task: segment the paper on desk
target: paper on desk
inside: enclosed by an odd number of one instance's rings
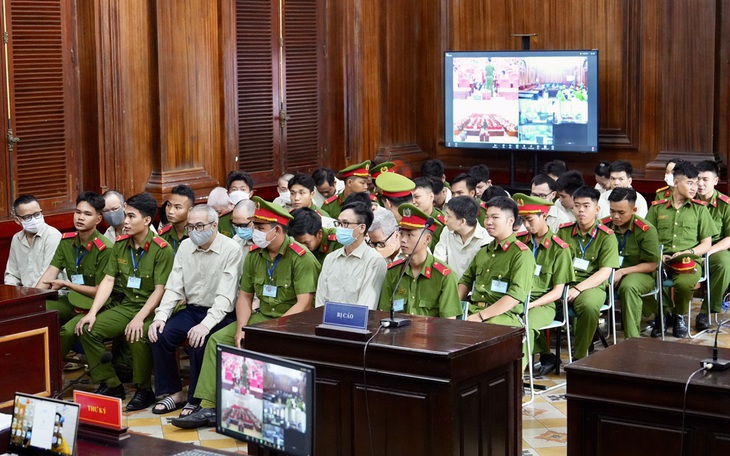
[[[12,415],[8,414],[0,413],[0,431],[6,430],[6,429],[10,428],[11,425]]]

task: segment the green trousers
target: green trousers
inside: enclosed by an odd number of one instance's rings
[[[142,307],[123,303],[112,308],[99,313],[91,331],[86,330],[79,338],[87,357],[88,364],[92,367],[97,365],[103,353],[107,350],[103,341],[124,335],[124,329]],[[144,322],[143,336],[139,341],[129,343],[132,358],[133,380],[138,388],[150,390],[153,366],[152,352],[147,337],[148,328],[152,321],[154,315],[150,315]],[[115,372],[111,363],[100,365],[89,372],[95,383],[105,383],[111,387],[121,384]]]
[[[547,340],[545,336],[540,337],[540,331],[539,329],[551,323],[555,320],[556,312],[556,304],[553,302],[529,310],[528,327],[529,331],[528,336],[530,339],[530,347],[532,347],[532,354],[551,353],[547,345]],[[538,348],[535,344],[539,344],[542,345]]]
[[[216,385],[217,363],[217,353],[216,348],[219,344],[235,346],[235,336],[237,329],[238,322],[233,322],[210,336],[206,344],[203,361],[194,395],[195,398],[201,399],[201,407],[206,408],[216,408]],[[251,315],[248,324],[251,325],[269,320],[270,319],[258,312]]]
[[[61,296],[57,301],[49,300],[46,301],[46,310],[53,310],[57,311],[59,315],[60,325],[62,326],[74,317],[76,314],[74,306],[68,300],[67,296]],[[63,353],[64,356],[67,353]]]
[[[673,290],[673,295],[672,299],[664,299],[665,307],[665,314],[679,315],[683,315],[687,314],[690,302],[693,296],[695,287],[701,277],[701,266],[698,265],[693,273],[688,273],[678,274],[672,273],[672,279],[674,283]]]
[[[632,273],[623,277],[619,283],[618,290],[618,294],[621,304],[624,334],[625,338],[636,338],[640,337],[640,330],[641,319],[644,307],[644,300],[649,299],[655,302],[652,298],[642,298],[641,295],[648,293],[653,290],[656,285],[656,279],[649,274],[639,273]]]
[[[714,253],[709,258],[710,270],[711,313],[717,313],[722,312],[722,301],[730,283],[730,251],[727,250]],[[707,309],[705,302],[702,309]]]
[[[588,354],[588,349],[593,339],[597,326],[600,313],[600,309],[605,302],[606,298],[606,287],[603,285],[598,287],[588,289],[579,294],[571,304],[576,316],[575,322],[573,326],[575,336],[573,340],[573,358],[578,359],[585,358]]]
[[[495,324],[507,326],[519,327],[523,327],[523,322],[520,318],[518,314],[511,312],[507,312],[495,316],[485,320],[485,323]],[[523,344],[522,370],[524,371],[528,361],[529,355],[527,351],[527,340]],[[528,329],[527,333],[531,333]]]

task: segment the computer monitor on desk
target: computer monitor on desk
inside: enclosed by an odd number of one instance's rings
[[[309,456],[313,453],[314,428],[314,390],[315,372],[314,367],[268,355],[219,344],[218,350],[217,390],[217,432],[273,450],[282,455]]]

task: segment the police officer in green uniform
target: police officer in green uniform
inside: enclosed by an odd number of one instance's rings
[[[241,346],[245,333],[245,327],[268,320],[309,310],[313,307],[315,291],[321,267],[314,255],[287,235],[287,226],[294,219],[283,207],[265,201],[258,197],[254,197],[257,208],[250,220],[254,222],[253,246],[244,261],[243,272],[240,283],[240,290],[236,304],[236,322],[220,330],[211,336],[206,346],[203,362],[194,397],[201,399],[200,408],[189,414],[172,420],[172,424],[181,428],[195,428],[215,425],[216,389],[216,348],[218,344]],[[253,313],[252,304],[254,293],[260,300],[260,308]]]
[[[149,229],[157,210],[156,200],[147,192],[129,198],[126,203],[124,229],[126,234],[118,237],[112,249],[112,255],[104,271],[105,276],[100,284],[89,313],[78,321],[75,330],[86,353],[89,364],[97,367],[90,371],[92,379],[100,385],[95,393],[124,398],[125,390],[113,368],[107,364],[99,364],[99,360],[106,349],[103,341],[123,334],[129,343],[132,355],[133,377],[138,389],[127,407],[128,411],[140,410],[150,405],[155,399],[151,384],[152,368],[152,353],[147,338],[148,328],[154,318],[154,312],[164,293],[164,287],[172,268],[174,257],[173,249]],[[101,313],[105,303],[112,293],[116,281],[123,289],[122,301]]]
[[[416,315],[452,318],[462,315],[462,310],[458,294],[457,277],[446,264],[429,253],[428,246],[437,227],[441,222],[431,218],[432,223],[427,226],[429,216],[412,204],[403,204],[398,208],[401,218],[399,225],[401,232],[401,252],[412,257],[407,267],[405,258],[389,264],[380,295],[379,310],[390,311],[392,304],[395,311]],[[405,266],[406,269],[402,280],[398,283]]]
[[[288,235],[299,243],[307,247],[308,250],[314,254],[318,261],[322,264],[326,255],[343,246],[336,240],[335,228],[327,228],[323,227],[321,218],[313,209],[307,208],[300,208],[291,212],[293,219],[288,225]]]
[[[550,351],[545,339],[538,336],[540,329],[555,320],[556,310],[555,302],[561,298],[565,285],[575,281],[572,265],[572,260],[568,244],[557,236],[548,226],[547,217],[553,203],[539,198],[517,193],[512,196],[518,207],[519,214],[526,231],[515,234],[517,239],[523,242],[532,252],[536,265],[528,311],[528,335],[533,354],[540,353],[541,366],[547,373],[550,366],[554,367],[558,360]],[[541,342],[537,345],[536,340]]]
[[[376,180],[381,174],[389,172],[393,172],[395,165],[396,164],[392,162],[387,161],[376,165],[373,165],[369,171],[371,178],[369,182],[368,189],[370,193],[370,197],[372,202],[376,203],[381,206],[383,204],[382,200],[379,196],[379,190],[376,185]]]
[[[601,223],[597,218],[599,210],[598,202],[600,197],[599,191],[591,187],[581,186],[572,194],[573,210],[577,221],[561,225],[558,236],[570,245],[576,281],[568,291],[568,300],[577,316],[574,327],[575,333],[573,346],[575,359],[586,358],[596,330],[601,307],[605,301],[609,276],[612,270],[619,267],[618,243],[613,231]]]
[[[462,196],[469,196],[475,198],[479,206],[479,212],[477,218],[478,222],[484,227],[487,209],[487,203],[480,200],[476,195],[476,187],[478,183],[477,178],[465,173],[461,173],[454,178],[451,184],[451,190],[453,197]]]
[[[96,229],[101,220],[105,202],[102,196],[93,192],[82,192],[77,196],[74,217],[74,226],[78,231],[64,234],[49,266],[37,283],[36,288],[57,290],[62,289],[69,289],[69,295],[59,297],[58,301],[46,301],[47,310],[58,310],[61,326],[61,356],[65,356],[76,341],[74,330],[77,322],[83,315],[84,310],[88,309],[102,279],[110,256],[112,243]],[[68,280],[57,279],[59,271],[65,271]]]
[[[636,203],[637,193],[631,188],[618,188],[613,189],[608,198],[610,206],[610,216],[602,220],[605,225],[613,230],[618,242],[619,260],[619,268],[614,273],[614,284],[618,289],[622,312],[624,335],[627,339],[640,337],[640,325],[643,309],[648,316],[656,307],[656,301],[649,297],[642,299],[642,295],[649,293],[656,285],[656,272],[658,261],[660,261],[657,229],[638,215]]]
[[[193,206],[195,201],[195,193],[189,186],[182,184],[174,186],[167,201],[166,213],[169,224],[158,231],[159,236],[172,246],[174,252],[176,253],[181,242],[188,237],[185,227],[187,220],[188,213]]]
[[[694,165],[685,161],[678,161],[673,169],[674,177],[674,189],[670,199],[654,201],[647,215],[647,221],[657,228],[660,243],[664,246],[663,262],[668,265],[675,263],[679,256],[686,253],[702,256],[712,248],[712,239],[718,232],[710,214],[702,201],[693,199],[697,193],[698,171]],[[695,287],[701,276],[700,267],[681,273],[673,273],[674,289],[673,297],[668,309],[673,318],[673,336],[680,338],[686,337],[687,331],[684,315],[687,311]],[[659,314],[654,327],[660,326]],[[653,331],[652,335],[662,335]],[[671,266],[668,270],[672,272]]]
[[[465,300],[469,291],[472,291],[470,308],[468,320],[512,326],[524,326],[520,316],[524,311],[524,304],[533,285],[535,269],[535,259],[527,246],[517,239],[513,231],[513,226],[519,215],[517,204],[507,197],[495,197],[490,202],[486,216],[485,227],[494,240],[478,252],[461,278],[458,285],[460,299]],[[523,370],[527,363],[527,345],[523,344]]]
[[[438,243],[446,223],[445,217],[442,211],[434,207],[434,184],[432,178],[422,177],[414,179],[415,187],[413,191],[413,204],[417,207],[429,217],[432,217],[440,222],[436,228],[431,242],[428,247],[433,251]]]
[[[376,185],[379,190],[379,195],[382,201],[382,206],[393,214],[398,222],[401,217],[398,208],[403,204],[413,204],[413,198],[412,192],[415,187],[415,183],[407,177],[394,172],[386,172],[380,174],[376,180]]]
[[[331,197],[325,200],[322,209],[333,218],[337,218],[345,201],[346,197],[353,193],[367,192],[368,188],[368,183],[370,179],[369,171],[371,163],[368,159],[361,163],[352,165],[343,169],[339,173],[341,179],[345,182],[345,187],[342,193]]]
[[[710,313],[717,313],[722,311],[722,303],[730,281],[730,197],[719,192],[715,188],[719,180],[719,171],[717,163],[713,161],[703,161],[696,165],[699,173],[698,178],[698,199],[706,203],[709,212],[719,232],[712,239],[709,262],[710,270],[710,301],[709,305]],[[697,316],[696,323],[698,331],[709,329],[709,318],[705,310],[709,308],[704,304],[702,310]]]

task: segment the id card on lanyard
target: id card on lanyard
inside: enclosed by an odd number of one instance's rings
[[[75,257],[76,271],[77,273],[71,276],[72,283],[80,285],[84,285],[83,273],[78,273],[80,265],[88,251],[81,246],[76,249],[76,259]]]
[[[141,289],[141,278],[138,277],[138,267],[144,254],[145,254],[145,250],[142,250],[139,255],[139,258],[136,258],[135,253],[132,247],[130,245],[130,251],[133,267],[133,277],[128,277],[127,287],[134,289]]]
[[[264,285],[263,290],[263,296],[267,297],[276,298],[278,289],[278,287],[273,284],[273,275],[278,265],[282,255],[278,255],[270,268],[267,261],[267,271],[269,283]]]

